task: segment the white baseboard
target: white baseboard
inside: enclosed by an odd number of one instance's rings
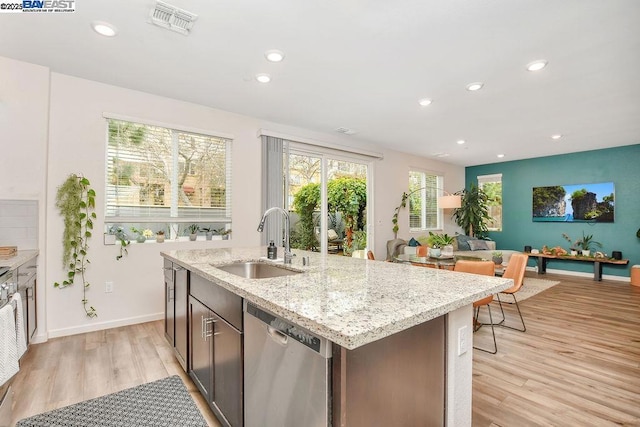
[[[551,269],[547,268],[546,271],[548,273],[579,277],[589,278],[593,279],[594,275],[593,272],[580,272],[567,270],[555,269]],[[630,278],[625,276],[607,275],[603,273],[602,278],[605,280],[617,281],[622,282],[630,282]],[[525,268],[528,271],[537,272],[537,266],[529,266]]]
[[[128,318],[98,323],[93,323],[89,325],[85,325],[74,327],[50,330],[48,332],[48,338],[53,338],[98,331],[118,327],[153,321],[164,319],[164,312]]]

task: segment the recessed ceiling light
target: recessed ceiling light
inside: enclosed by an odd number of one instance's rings
[[[418,101],[419,105],[423,106],[427,106],[433,103],[432,99],[427,98],[423,98]]]
[[[553,134],[555,135],[551,135],[551,138],[555,140],[561,139],[563,135],[561,134]]]
[[[526,67],[528,71],[537,71],[541,70],[546,67],[546,65],[549,63],[545,60],[537,60],[530,63]]]
[[[263,74],[257,74],[255,77],[257,81],[263,83],[267,83],[271,81],[271,77],[267,74],[261,73]]]
[[[498,154],[497,157],[499,158],[503,158],[506,156],[503,154]]]
[[[458,143],[456,144],[462,145],[466,143],[466,141],[464,140],[460,140],[456,141]]]
[[[265,52],[265,56],[268,61],[273,62],[279,62],[283,60],[284,58],[284,53],[281,51],[277,50],[273,49],[275,50],[269,50]]]
[[[91,25],[94,31],[103,36],[108,37],[114,37],[117,33],[117,29],[113,25],[106,22],[99,21],[95,21],[91,23]]]
[[[470,91],[476,91],[481,89],[484,85],[484,83],[480,82],[473,82],[475,83],[471,83],[466,86],[466,89]]]

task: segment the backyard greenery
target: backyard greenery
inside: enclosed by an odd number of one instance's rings
[[[330,213],[339,212],[344,221],[346,241],[344,249],[347,254],[353,250],[353,232],[364,229],[365,223],[366,195],[366,182],[363,178],[342,177],[328,181],[327,187],[328,209]],[[294,243],[303,249],[317,248],[318,244],[315,232],[315,224],[314,214],[320,207],[320,186],[316,182],[303,186],[294,196],[293,207],[300,217],[299,227],[296,231]]]

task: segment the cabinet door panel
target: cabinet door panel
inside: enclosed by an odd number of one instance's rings
[[[205,321],[210,318],[212,312],[195,298],[189,297],[189,310],[190,348],[189,373],[194,382],[208,402],[212,402],[212,396],[211,389],[213,381],[212,358],[212,338],[206,336],[204,328],[206,328]]]
[[[232,426],[242,426],[243,416],[243,396],[242,389],[243,385],[242,368],[242,334],[236,330],[219,317],[214,315],[216,321],[213,325],[214,353],[214,387],[213,402]]]

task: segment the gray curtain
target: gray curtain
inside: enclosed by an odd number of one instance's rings
[[[268,209],[275,206],[284,208],[284,172],[283,157],[285,141],[280,138],[262,135],[262,204],[262,213]],[[283,228],[284,220],[283,216],[277,213],[272,213],[267,219],[265,223],[264,231],[261,238],[261,242],[264,246],[272,239],[278,247],[283,245]],[[260,218],[256,218],[256,228],[257,228]]]

